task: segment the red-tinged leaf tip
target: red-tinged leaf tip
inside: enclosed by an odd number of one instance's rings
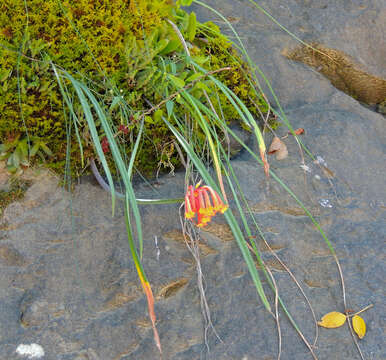
[[[305,134],[305,132],[304,128],[299,128],[295,130],[294,129],[294,134],[296,135],[300,135]],[[288,132],[289,135],[293,133],[289,132]]]
[[[159,351],[162,355],[162,350],[159,335],[156,326],[156,318],[154,308],[154,297],[149,283],[147,282],[143,282],[145,283],[142,283],[147,299],[149,316],[151,320],[152,324],[154,340]]]
[[[261,148],[260,151],[260,155],[263,162],[264,170],[266,177],[269,178],[269,164],[266,158],[265,151],[264,152]]]

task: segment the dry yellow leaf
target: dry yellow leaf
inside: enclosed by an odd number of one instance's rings
[[[346,321],[346,317],[347,316],[342,313],[338,312],[330,312],[322,317],[321,321],[318,322],[318,326],[319,325],[326,328],[336,328],[342,326]]]
[[[360,339],[361,339],[365,336],[366,330],[366,325],[364,321],[360,316],[356,315],[352,318],[352,322],[353,328],[354,330]]]

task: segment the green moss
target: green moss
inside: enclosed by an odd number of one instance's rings
[[[0,190],[0,217],[2,216],[5,209],[8,205],[22,198],[27,190],[30,186],[31,182],[19,179],[14,179],[11,183],[9,190],[7,191]]]
[[[118,106],[110,108],[116,97],[116,89],[126,100],[133,116],[148,107],[148,101],[155,105],[177,89],[171,78],[188,79],[194,72],[187,64],[185,54],[177,35],[164,18],[170,18],[176,23],[189,43],[192,56],[208,59],[203,65],[208,71],[231,65],[232,71],[219,73],[218,78],[241,98],[252,112],[256,113],[255,105],[251,101],[263,106],[263,102],[253,92],[244,74],[247,67],[215,25],[209,22],[204,26],[212,31],[206,32],[201,29],[195,18],[175,6],[172,1],[166,0],[107,1],[103,0],[32,0],[28,0],[28,24],[23,0],[3,0],[0,5],[0,103],[0,143],[6,143],[17,137],[39,139],[53,152],[47,166],[59,171],[64,171],[67,141],[66,132],[66,120],[62,97],[50,66],[51,61],[81,80],[94,91],[111,115],[112,124],[117,128],[122,122],[122,109]],[[179,161],[175,149],[169,154],[173,136],[161,120],[154,115],[151,122],[146,123],[145,136],[135,165],[146,173],[154,172],[159,166],[178,165]],[[94,151],[76,96],[72,94],[75,109],[81,121],[78,125],[85,156],[92,156]],[[228,120],[239,117],[222,93],[211,93],[210,97],[217,110],[225,114]],[[71,165],[74,174],[80,173],[82,165],[77,136],[71,135]],[[122,137],[122,143],[128,155],[137,131],[136,119],[132,117],[126,125],[130,131],[129,135]],[[181,114],[187,109],[175,102],[174,112]],[[198,98],[203,97],[203,91],[197,86],[192,90]],[[24,56],[18,57],[19,48]],[[74,24],[79,32],[75,31]]]
[[[206,68],[209,70],[222,68],[228,66],[232,67],[231,71],[224,72],[220,73],[217,77],[220,81],[235,93],[243,102],[251,113],[260,118],[260,114],[256,106],[258,106],[263,113],[267,111],[267,105],[262,96],[253,89],[252,86],[257,87],[251,76],[248,64],[242,59],[238,53],[232,46],[228,38],[221,33],[219,27],[211,22],[207,22],[200,27],[198,36],[207,40],[205,48],[205,53],[209,56],[210,60]],[[223,112],[227,114],[228,118],[233,119],[240,118],[233,106],[226,101],[225,95],[220,94],[220,103],[223,108]]]
[[[3,0],[0,5],[0,43],[7,48],[0,47],[0,111],[2,115],[0,123],[0,138],[3,142],[28,131],[29,136],[42,138],[55,155],[50,161],[62,163],[63,145],[66,139],[66,130],[62,99],[55,79],[50,69],[49,59],[79,78],[86,77],[97,83],[103,81],[101,67],[113,84],[118,84],[127,89],[125,75],[128,69],[125,53],[126,43],[134,37],[141,38],[161,24],[163,18],[170,15],[172,6],[170,1],[119,1],[107,2],[102,0],[88,1],[90,0],[63,1],[63,10],[55,0],[31,0],[27,2],[28,10],[28,25],[23,1],[15,0]],[[79,165],[79,153],[72,159],[73,165]],[[24,56],[19,59],[17,53],[6,49],[21,50]],[[19,105],[17,72],[19,76],[21,110]],[[81,36],[74,31],[71,22],[75,24]],[[78,147],[75,140],[72,147]]]

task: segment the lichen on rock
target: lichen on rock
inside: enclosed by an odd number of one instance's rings
[[[344,92],[361,102],[371,105],[380,104],[386,101],[386,80],[366,72],[357,62],[342,51],[330,48],[317,43],[313,43],[308,46],[303,45],[295,49],[291,50],[286,49],[283,53],[283,55],[294,61],[301,62],[314,68],[329,79],[336,88]]]

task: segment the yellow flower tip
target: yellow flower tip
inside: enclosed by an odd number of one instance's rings
[[[198,189],[200,186],[202,182],[202,180],[201,180],[196,184],[195,189]],[[194,188],[192,186],[189,187]]]
[[[222,214],[226,212],[225,211],[230,207],[226,204],[223,204],[219,210],[221,214],[222,212]]]
[[[206,216],[200,219],[199,220],[199,221],[197,225],[198,227],[202,227],[206,225],[207,223],[211,221],[211,217],[210,216]]]
[[[211,207],[207,209],[208,215],[210,216],[214,216],[216,213],[216,211],[214,207]]]
[[[195,214],[193,211],[190,211],[185,213],[185,218],[190,219],[194,218]]]
[[[205,217],[211,217],[215,215],[216,213],[215,209],[213,207],[209,207],[207,208],[200,208],[199,210],[199,214],[203,215]]]

